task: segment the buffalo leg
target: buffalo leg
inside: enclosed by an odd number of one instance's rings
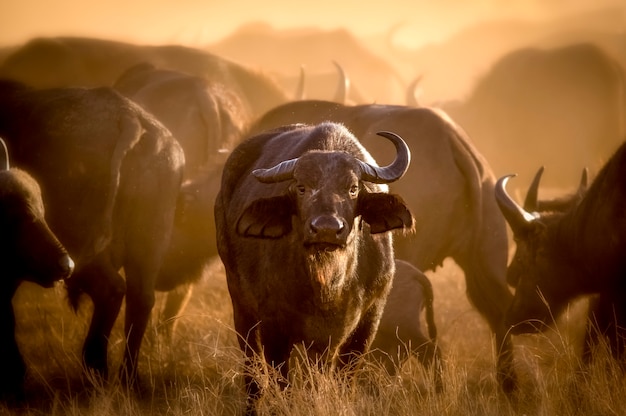
[[[0,312],[0,355],[4,361],[3,369],[0,373],[0,398],[10,402],[12,401],[19,402],[23,400],[23,383],[26,372],[26,367],[23,359],[20,353],[15,337],[15,318],[14,311],[11,300],[15,289],[12,289],[0,294],[1,301]]]
[[[602,294],[590,301],[589,310],[589,317],[585,337],[585,341],[583,349],[583,362],[589,364],[592,360],[592,356],[595,346],[599,344],[601,338],[606,338],[612,357],[623,363],[626,353],[625,349],[626,345],[626,315],[625,306],[619,301],[614,299],[606,294]],[[615,293],[621,293],[619,290]]]
[[[162,336],[169,342],[174,334],[176,327],[177,319],[188,303],[193,292],[193,283],[187,283],[177,287],[167,293],[165,305],[161,313],[159,331]]]
[[[433,369],[434,373],[433,376],[434,377],[435,391],[439,392],[443,391],[443,383],[442,379],[443,367],[439,350],[437,344],[423,337],[423,339],[412,345],[413,354],[417,356],[420,363],[425,369]]]
[[[261,387],[255,374],[255,363],[262,355],[260,328],[258,323],[244,313],[242,309],[233,299],[233,311],[235,327],[238,334],[238,341],[240,348],[245,355],[244,374],[244,382],[246,393],[246,415],[256,415],[256,403],[261,395]]]
[[[465,273],[468,298],[481,315],[486,319],[495,336],[497,356],[496,368],[498,381],[504,392],[511,393],[517,389],[517,379],[513,363],[513,344],[507,329],[504,324],[504,316],[512,300],[512,295],[504,279],[506,272],[506,263],[495,265],[493,260],[486,259],[481,253],[484,249],[478,252],[474,252],[466,258],[454,258]],[[506,257],[502,257],[505,262]]]
[[[111,265],[105,260],[100,258],[74,273],[68,282],[69,290],[76,290],[72,287],[76,286],[89,295],[92,300],[94,309],[88,333],[83,348],[83,360],[87,369],[93,370],[97,374],[106,379],[108,375],[108,361],[107,357],[108,341],[112,328],[118,316],[125,291],[125,284],[123,279]]]
[[[339,354],[339,369],[351,372],[356,369],[362,357],[368,350],[376,333],[378,327],[378,323],[384,307],[384,301],[378,301],[376,305],[372,306],[363,316],[356,329],[347,341],[341,346]]]
[[[140,259],[134,258],[141,261],[131,261],[124,265],[127,277],[126,283],[127,287],[126,300],[125,327],[126,347],[120,372],[121,379],[131,386],[136,386],[138,379],[137,369],[140,349],[155,301],[155,287],[154,283],[160,262],[147,256]]]

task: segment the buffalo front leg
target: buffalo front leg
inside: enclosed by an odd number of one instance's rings
[[[193,292],[193,283],[185,283],[169,291],[166,296],[166,301],[160,317],[159,334],[163,336],[169,345],[176,329],[176,325],[178,320],[189,301]]]
[[[11,299],[15,290],[14,288],[8,289],[2,289],[7,291],[0,294],[0,356],[5,360],[2,371],[0,373],[0,399],[9,402],[20,402],[24,399],[23,394],[23,383],[26,372],[26,366],[19,350],[15,337],[15,317]]]
[[[589,303],[588,321],[586,326],[585,341],[583,347],[583,362],[587,364],[591,363],[595,352],[598,346],[605,342],[612,357],[616,359],[626,369],[626,363],[624,362],[626,351],[626,305],[618,298],[623,291],[615,289],[614,293],[619,294],[614,297],[609,294],[601,294],[596,297],[591,299]]]
[[[504,263],[502,272],[498,273],[477,255],[469,262],[459,261],[459,266],[465,271],[468,298],[478,311],[487,321],[495,336],[496,350],[496,373],[499,384],[505,393],[512,393],[517,390],[518,383],[513,361],[513,345],[510,334],[504,323],[504,317],[512,300],[512,295],[504,279],[506,267]]]
[[[356,370],[362,359],[364,354],[368,351],[376,333],[384,305],[384,301],[379,301],[367,311],[361,319],[357,327],[352,334],[340,348],[338,360],[338,369],[350,372]]]

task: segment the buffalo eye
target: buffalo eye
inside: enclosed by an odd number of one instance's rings
[[[359,189],[359,188],[358,184],[353,184],[349,189],[349,193],[351,197],[355,197],[358,195]]]
[[[303,185],[297,185],[296,188],[297,193],[299,196],[303,196],[305,194],[306,190],[305,186]]]

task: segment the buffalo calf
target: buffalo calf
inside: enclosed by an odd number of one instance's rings
[[[411,355],[415,355],[423,366],[428,369],[434,366],[435,388],[438,392],[442,389],[440,352],[436,342],[437,332],[434,320],[433,302],[434,298],[432,286],[427,276],[411,264],[405,261],[396,259],[395,263],[396,269],[392,286],[379,325],[378,331],[371,346],[370,356],[384,365],[390,375],[395,375],[398,369]],[[419,315],[424,309],[428,332],[428,337],[423,333]]]

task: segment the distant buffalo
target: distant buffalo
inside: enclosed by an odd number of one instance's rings
[[[29,281],[46,288],[52,287],[55,281],[69,278],[74,268],[74,263],[46,222],[42,194],[38,184],[27,172],[16,168],[10,168],[7,149],[4,141],[0,139],[0,273],[0,294],[1,298],[0,327],[0,355],[4,361],[0,373],[0,398],[12,401],[19,401],[23,399],[23,382],[26,372],[26,367],[15,338],[15,329],[16,325],[12,299],[17,289],[23,281]]]
[[[240,140],[244,127],[252,120],[239,97],[225,85],[210,81],[205,78],[174,70],[160,69],[149,63],[140,63],[130,68],[117,79],[113,87],[118,91],[130,98],[152,114],[169,129],[181,145],[185,153],[185,177],[190,178],[195,177],[200,169],[211,169],[216,162],[226,158],[225,154],[233,149]]]
[[[255,356],[263,357],[267,363],[277,368],[284,379],[288,378],[290,353],[294,347],[302,348],[313,363],[321,360],[332,368],[352,369],[369,347],[375,335],[395,271],[391,230],[411,230],[414,218],[399,197],[388,193],[386,184],[398,180],[408,169],[410,158],[409,148],[400,137],[390,132],[379,132],[394,144],[398,154],[387,167],[379,167],[351,132],[339,124],[323,123],[318,125],[289,125],[251,137],[236,148],[225,165],[220,189],[215,206],[218,252],[224,264],[234,312],[234,320],[241,348],[250,364]],[[255,403],[262,390],[255,377],[246,371],[245,382],[249,398],[248,413],[255,413]]]
[[[199,49],[177,45],[143,45],[95,38],[75,37],[43,37],[32,39],[9,54],[0,66],[0,77],[16,80],[38,88],[67,87],[91,87],[112,86],[117,78],[129,68],[135,65],[147,62],[158,68],[173,70],[204,78],[211,82],[221,84],[241,100],[245,113],[242,117],[255,117],[275,106],[287,102],[290,97],[272,78],[258,71]]]
[[[484,77],[479,80],[469,97],[458,105],[443,107],[468,133],[492,166],[498,177],[515,171],[521,178],[516,185],[524,189],[527,184],[522,178],[530,178],[538,164],[550,167],[553,172],[544,182],[552,188],[567,186],[585,165],[595,172],[605,163],[626,133],[626,85],[624,71],[620,64],[598,47],[591,44],[576,44],[554,49],[521,49],[510,53],[497,62]]]

